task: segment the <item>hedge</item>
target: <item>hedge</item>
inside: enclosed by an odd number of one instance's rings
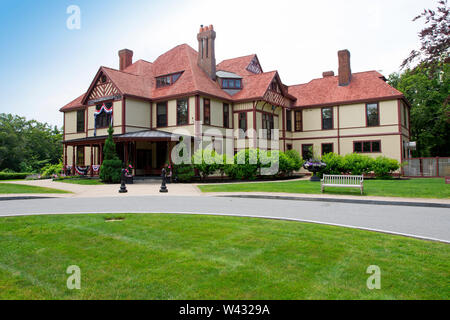
[[[383,178],[391,177],[389,176],[401,167],[400,163],[396,160],[381,156],[374,158],[362,154],[354,153],[343,156],[333,153],[329,153],[322,156],[322,161],[328,165],[319,172],[319,176],[326,174],[348,174],[357,175],[368,174],[372,172],[374,173],[376,177]]]
[[[30,173],[18,173],[4,172],[0,172],[0,180],[5,180],[20,179],[24,179],[28,176],[32,174]]]

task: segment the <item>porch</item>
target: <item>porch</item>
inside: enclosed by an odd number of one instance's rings
[[[116,145],[116,151],[118,156],[125,166],[133,165],[133,175],[138,176],[151,176],[160,175],[163,167],[167,164],[171,164],[170,154],[172,149],[179,140],[179,136],[168,132],[150,130],[114,135],[113,138]],[[101,165],[103,161],[103,150],[105,141],[107,136],[93,137],[64,141],[64,158],[63,162],[65,173],[72,175],[98,176]]]

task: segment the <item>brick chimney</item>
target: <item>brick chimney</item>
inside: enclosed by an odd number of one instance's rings
[[[128,49],[123,49],[119,51],[118,56],[119,54],[119,60],[120,68],[121,72],[123,70],[132,64],[133,51],[132,51]]]
[[[351,78],[350,57],[350,52],[347,49],[338,51],[338,59],[339,65],[338,74],[339,82],[339,86],[346,86],[350,84]]]
[[[201,24],[199,32],[197,35],[198,43],[198,64],[201,69],[205,71],[212,80],[216,80],[216,71],[215,50],[215,46],[214,42],[216,37],[216,34],[214,30],[212,25],[204,27]]]
[[[333,77],[334,75],[334,71],[325,71],[326,72],[323,72],[322,76],[324,77],[322,78],[329,77]]]

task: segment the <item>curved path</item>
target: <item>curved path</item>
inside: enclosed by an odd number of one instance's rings
[[[450,210],[446,208],[437,208],[385,205],[293,200],[263,199],[249,199],[225,197],[203,196],[128,196],[124,197],[60,198],[1,201],[0,206],[0,216],[6,216],[44,214],[99,213],[175,213],[214,214],[294,220],[342,226],[397,234],[450,243]]]

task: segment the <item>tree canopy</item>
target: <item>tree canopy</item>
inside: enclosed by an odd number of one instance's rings
[[[62,154],[62,143],[61,145],[62,135],[61,130],[55,126],[53,127],[46,123],[42,123],[35,120],[26,120],[25,118],[16,115],[1,113],[0,116],[0,171],[6,169],[18,172],[36,172],[47,164],[56,164],[60,161]]]

